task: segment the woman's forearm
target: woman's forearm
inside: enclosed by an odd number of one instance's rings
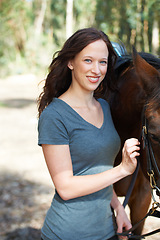
[[[73,173],[73,168],[70,154],[69,145],[46,145],[42,146],[47,165],[54,184],[58,193],[62,198],[62,199],[66,200],[87,195],[96,192],[105,188],[113,184],[123,178],[133,173],[136,167],[137,162],[136,157],[140,154],[136,151],[140,148],[135,145],[139,144],[137,139],[129,139],[125,144],[123,150],[122,158],[122,162],[117,166],[109,170],[99,173],[91,175],[85,175],[75,176]]]
[[[94,193],[107,187],[118,181],[124,177],[126,176],[123,170],[120,165],[104,172],[98,174],[90,175],[76,176],[70,175],[72,174],[68,172],[60,174],[55,177],[55,182],[59,183],[55,186],[57,190],[61,197],[65,200],[67,200],[78,197]],[[65,180],[63,182],[62,178],[63,179]]]
[[[113,194],[111,202],[111,206],[115,211],[117,214],[118,209],[122,207],[123,209],[123,207],[120,202],[114,190],[113,189]]]

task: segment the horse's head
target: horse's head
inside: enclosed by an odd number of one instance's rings
[[[153,96],[154,93],[153,93],[155,89],[159,88],[160,90],[160,71],[159,73],[160,67],[160,59],[157,58],[151,54],[143,53],[138,54],[134,48],[133,49],[133,61],[136,72],[139,79],[147,96]],[[152,59],[151,57],[152,56]]]
[[[149,138],[158,167],[158,170],[154,169],[157,167],[153,166],[155,174],[155,178],[156,178],[158,182],[157,184],[160,189],[160,72],[154,67],[147,62],[134,50],[133,53],[133,60],[138,79],[144,92],[144,100],[145,110],[144,114],[147,122],[148,132],[148,138]],[[159,64],[159,70],[160,68],[160,62],[158,58]]]

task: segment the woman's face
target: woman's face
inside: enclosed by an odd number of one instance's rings
[[[82,51],[77,54],[73,60],[69,61],[68,66],[71,70],[72,72],[72,81],[71,86],[73,87],[77,87],[86,91],[94,91],[102,81],[104,78],[106,74],[107,70],[108,57],[109,53],[106,44],[103,40],[98,40],[86,46]]]

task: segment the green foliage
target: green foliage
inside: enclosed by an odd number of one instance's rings
[[[48,66],[50,59],[47,58],[52,56],[53,51],[55,50],[55,46],[52,38],[48,33],[46,29],[42,33],[39,37],[35,35],[35,22],[37,15],[38,10],[41,6],[41,2],[36,0],[29,2],[22,0],[16,1],[18,0],[2,0],[0,4],[0,21],[1,27],[0,50],[0,68],[1,78],[6,75],[15,74],[19,74],[30,71],[37,73],[40,71],[44,72],[44,69]]]
[[[63,43],[65,40],[65,32],[66,14],[66,1],[64,0],[51,0],[50,3],[50,9],[51,13],[50,18],[50,27],[52,27],[52,32],[54,41],[56,45],[60,47]]]
[[[0,26],[1,30],[0,47],[0,68],[1,76],[8,74],[28,72],[28,70],[36,73],[45,72],[47,67],[50,63],[53,52],[60,49],[66,37],[66,8],[67,0],[0,0]],[[112,41],[118,41],[119,39],[124,43],[128,50],[130,50],[131,45],[134,45],[142,50],[148,49],[152,52],[153,38],[153,26],[155,22],[159,24],[158,28],[160,31],[160,19],[159,15],[160,11],[160,0],[108,0],[104,1],[100,0],[73,0],[73,30],[75,31],[80,28],[94,26],[104,31],[109,36]],[[43,9],[45,14],[41,14]],[[43,7],[45,3],[47,7]]]
[[[96,8],[97,0],[92,0],[92,4],[90,0],[83,0],[77,1],[75,0],[74,3],[74,16],[76,24],[75,25],[74,29],[76,30],[80,28],[89,27],[95,26],[95,22]]]
[[[24,1],[8,0],[9,1],[2,0],[0,4],[0,22],[1,26],[0,51],[0,57],[1,73],[5,72],[5,68],[10,66],[10,63],[16,61],[16,57],[17,53],[22,57],[26,56],[25,55],[25,44],[27,36],[26,31],[28,24],[27,14],[26,7]],[[7,70],[10,71],[9,67]]]
[[[116,0],[109,0],[105,1],[97,0],[96,24],[96,27],[100,28],[107,33],[110,37],[112,41],[117,41],[119,38],[125,45],[129,51],[131,44],[135,45],[135,47],[139,47],[141,51],[145,49],[148,43],[150,51],[152,51],[152,46],[151,44],[152,40],[153,22],[155,21],[159,22],[159,31],[160,29],[160,0],[120,0],[122,1]],[[148,42],[144,37],[145,33],[148,36]]]
[[[15,47],[16,49],[20,51],[21,54],[24,54],[24,50],[25,46],[24,47],[26,35],[27,22],[26,11],[25,6],[23,1],[18,1],[12,0],[4,1],[2,0],[0,7],[0,12],[1,12],[0,16],[1,28],[1,43],[0,47],[2,52],[3,47],[8,46],[8,51]],[[1,51],[1,57],[3,55],[3,51],[2,53]]]

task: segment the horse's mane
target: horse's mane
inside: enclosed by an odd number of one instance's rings
[[[129,68],[133,68],[133,57],[131,53],[129,54],[125,48],[123,44],[120,46],[116,45],[116,47],[118,50],[118,56],[115,67],[115,72],[118,76],[124,72]],[[160,86],[157,87],[157,88],[153,90],[147,105],[147,110],[148,114],[151,114],[153,110],[155,111],[158,109],[160,109],[160,93],[159,95],[160,90]],[[156,69],[159,71],[160,71],[160,58],[157,57],[151,53],[139,52],[138,53],[145,61],[151,65]],[[115,50],[116,52],[116,49]]]
[[[159,58],[154,55],[150,53],[140,52],[139,55],[147,62],[151,65],[158,70],[160,70],[160,58]]]
[[[120,73],[128,67],[131,66],[132,68],[133,64],[133,58],[131,53],[128,53],[125,47],[122,43],[117,43],[116,47],[115,48],[116,53],[118,48],[118,56],[115,67],[115,71],[118,75]],[[160,58],[150,53],[140,52],[137,53],[147,62],[151,65],[158,70],[160,70]]]

